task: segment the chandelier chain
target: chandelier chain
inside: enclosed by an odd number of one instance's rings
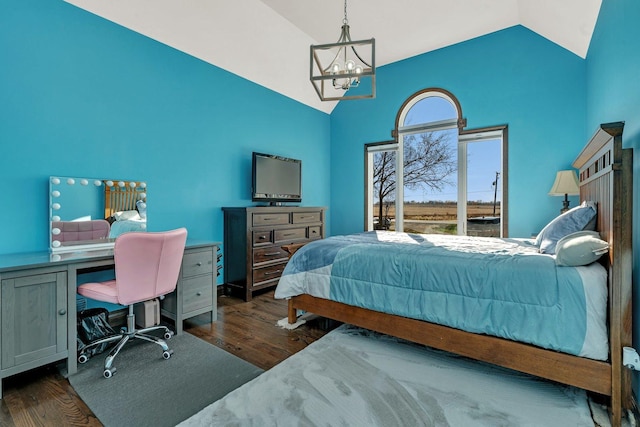
[[[347,11],[347,0],[345,0],[344,5],[344,15],[343,24],[348,24]]]

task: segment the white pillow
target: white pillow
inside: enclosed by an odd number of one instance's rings
[[[558,241],[556,247],[556,264],[560,266],[581,266],[590,264],[596,261],[609,250],[609,244],[605,241],[601,240],[599,233],[592,231],[580,231],[566,236]]]
[[[139,220],[140,218],[139,213],[135,210],[128,210],[126,211],[120,211],[113,214],[113,218],[114,217],[116,221],[131,220]]]

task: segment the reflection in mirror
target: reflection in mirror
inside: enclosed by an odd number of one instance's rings
[[[146,183],[138,181],[103,179],[92,179],[68,177],[50,177],[50,247],[52,252],[65,251],[75,251],[87,249],[96,249],[113,246],[113,242],[118,235],[128,231],[146,231],[147,208]]]

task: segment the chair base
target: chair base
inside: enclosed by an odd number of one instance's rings
[[[87,350],[104,343],[118,342],[115,346],[109,353],[105,360],[103,375],[106,378],[110,378],[117,371],[113,364],[114,360],[126,343],[132,339],[140,339],[157,344],[161,347],[163,351],[162,355],[164,359],[169,359],[173,353],[169,348],[165,340],[170,339],[175,333],[165,326],[156,326],[140,329],[135,329],[135,316],[133,312],[133,305],[129,305],[129,313],[127,316],[127,327],[123,329],[121,333],[102,338],[92,342],[82,348],[78,357],[78,362],[82,364],[87,362],[90,356],[87,354]],[[157,330],[164,330],[164,339],[148,334],[148,333]]]

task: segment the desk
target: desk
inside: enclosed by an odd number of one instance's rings
[[[18,373],[61,360],[67,360],[67,375],[77,373],[77,336],[76,291],[79,275],[85,271],[114,266],[113,249],[52,254],[47,251],[38,252],[0,255],[0,398],[2,394],[2,379]],[[182,266],[176,289],[162,301],[161,314],[173,320],[177,334],[182,332],[183,320],[210,311],[212,322],[216,320],[216,303],[217,293],[215,287],[218,242],[193,241],[189,239],[186,245]]]

